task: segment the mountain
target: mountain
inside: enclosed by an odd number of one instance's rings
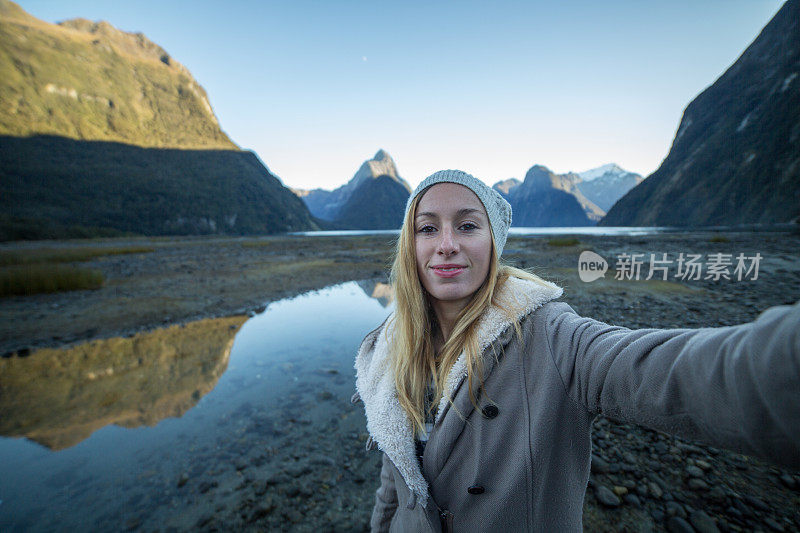
[[[698,226],[788,222],[800,218],[800,0],[788,0],[734,64],[687,106],[668,155],[656,171],[617,202],[599,224],[606,226]]]
[[[36,19],[9,0],[0,0],[0,100],[3,104],[0,125],[0,240],[27,238],[53,238],[117,234],[123,232],[151,234],[198,233],[269,233],[317,228],[305,206],[271,174],[254,153],[241,150],[223,132],[203,88],[195,81],[188,70],[143,34],[123,32],[106,23],[79,19],[53,24]]]
[[[380,149],[373,158],[364,162],[350,181],[344,185],[332,191],[321,189],[307,190],[293,189],[294,193],[303,200],[312,214],[321,220],[331,222],[333,227],[340,229],[395,229],[401,226],[406,202],[412,190],[407,182],[399,176],[395,163],[387,152]]]
[[[509,178],[509,179],[497,182],[493,186],[502,196],[507,198],[510,190],[520,185],[523,182],[521,182],[515,178]]]
[[[142,34],[120,31],[106,22],[93,22],[83,19],[68,20],[55,25],[36,19],[8,0],[0,0],[0,73],[0,96],[6,108],[0,117],[0,133],[19,136],[49,134],[84,140],[116,141],[150,147],[238,149],[221,129],[204,90],[194,79],[186,68]]]
[[[534,165],[527,173],[522,184],[513,179],[496,183],[493,188],[508,200],[512,207],[513,217],[512,226],[532,227],[587,226],[595,224],[587,215],[587,210],[593,214],[600,210],[586,199],[575,186],[576,174],[557,175],[544,166]],[[575,196],[579,194],[584,204]]]
[[[576,184],[578,189],[592,202],[604,211],[608,211],[618,199],[625,195],[628,191],[643,181],[642,176],[625,170],[613,163],[611,163],[597,168],[578,173],[577,174],[581,180]]]
[[[127,144],[97,141],[78,141],[62,137],[37,135],[28,138],[0,136],[0,240],[110,236],[128,233],[151,235],[178,234],[261,234],[318,229],[304,205],[270,173],[252,151],[144,148]]]

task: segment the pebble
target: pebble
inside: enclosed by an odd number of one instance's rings
[[[770,517],[767,517],[764,521],[765,524],[772,529],[772,530],[781,532],[785,531],[784,527],[776,521]]]
[[[741,513],[743,517],[748,518],[754,516],[752,509],[747,505],[739,498],[734,498],[733,501],[734,505]]]
[[[637,461],[636,462],[636,457],[630,452],[625,452],[623,455],[623,460],[627,463],[631,464],[635,464]]]
[[[780,476],[780,481],[788,488],[793,490],[797,488],[797,484],[794,478],[788,474],[784,474]]]
[[[674,502],[668,502],[666,506],[666,511],[669,516],[677,516],[684,519],[688,516],[683,506],[678,503],[673,501]]]
[[[705,490],[710,489],[707,483],[701,479],[695,478],[691,478],[688,483],[689,488],[696,491]]]
[[[189,479],[188,475],[184,473],[179,478],[177,483],[177,487],[183,487],[187,483]]]
[[[271,513],[275,509],[275,505],[270,501],[258,505],[250,517],[250,521],[252,522],[257,520],[263,518]]]
[[[677,447],[682,451],[688,453],[703,454],[703,450],[700,448],[694,445],[683,443],[677,443]]]
[[[727,496],[725,490],[720,487],[715,485],[711,489],[708,494],[709,498],[716,501],[721,502],[725,500]]]
[[[689,520],[692,526],[700,533],[719,533],[719,530],[714,520],[707,514],[703,511],[695,511],[690,516]]]
[[[604,485],[598,485],[595,494],[598,500],[604,505],[608,507],[618,507],[621,503],[619,497],[607,487]]]
[[[288,511],[284,511],[284,517],[293,523],[298,523],[303,520],[303,516],[298,510],[294,509],[289,509]]]
[[[652,460],[648,460],[646,463],[648,468],[652,471],[655,472],[660,471],[662,468],[662,464],[658,461]]]
[[[623,495],[623,501],[627,504],[632,506],[636,508],[641,508],[642,505],[640,499],[634,494],[629,494]]]
[[[669,485],[658,475],[652,472],[649,476],[650,480],[657,484],[662,490],[663,491],[665,491],[669,489]]]
[[[697,460],[696,462],[695,460],[695,465],[703,469],[703,470],[707,470],[711,469],[712,465],[709,463],[705,461],[701,460]]]
[[[673,516],[668,519],[666,526],[667,530],[671,533],[695,533],[695,532],[691,525],[682,518],[677,516]]]
[[[655,483],[653,482],[649,482],[647,486],[648,490],[652,497],[656,499],[660,499],[662,497],[663,493],[662,489]]]
[[[659,454],[664,454],[668,452],[669,451],[669,447],[663,442],[659,441],[655,443],[653,447],[655,451]]]
[[[697,466],[689,466],[686,468],[686,472],[689,476],[698,478],[703,477],[704,473],[702,469]]]
[[[628,493],[628,489],[627,488],[623,486],[616,485],[614,486],[613,486],[612,490],[616,495],[621,497]]]
[[[594,454],[592,454],[591,459],[591,471],[594,473],[607,473],[609,470],[609,464],[605,460]]]
[[[743,519],[743,515],[740,510],[732,506],[730,506],[725,510],[725,514],[730,517],[732,517],[738,520],[739,520]]]
[[[756,497],[749,495],[745,495],[744,499],[747,503],[753,507],[762,511],[769,511],[770,507],[762,500]]]

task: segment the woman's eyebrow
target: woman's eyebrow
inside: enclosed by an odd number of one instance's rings
[[[461,208],[457,213],[457,217],[461,217],[463,216],[478,213],[476,214],[482,215],[483,213],[480,209],[472,208]]]

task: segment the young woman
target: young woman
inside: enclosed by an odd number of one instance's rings
[[[766,458],[793,468],[800,467],[800,305],[771,308],[754,322],[735,327],[673,330],[630,330],[578,316],[567,304],[552,301],[563,294],[560,288],[524,271],[499,264],[511,220],[511,208],[500,195],[466,172],[447,170],[426,177],[409,198],[392,271],[396,309],[386,322],[365,337],[356,358],[357,396],[364,402],[370,441],[383,451],[383,467],[371,524],[373,531],[581,531],[584,495],[590,471],[591,424],[598,414]]]

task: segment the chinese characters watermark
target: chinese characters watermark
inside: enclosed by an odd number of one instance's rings
[[[711,253],[704,258],[702,254],[680,253],[675,257],[665,253],[646,253],[619,254],[616,259],[614,280],[644,280],[659,279],[665,281],[669,279],[684,280],[706,280],[719,281],[723,279],[731,281],[757,280],[762,257],[760,253],[749,256],[742,253],[737,254]],[[579,275],[582,281],[590,282],[605,276],[610,266],[603,257],[591,251],[583,251],[579,258]],[[671,271],[675,272],[670,276]]]

